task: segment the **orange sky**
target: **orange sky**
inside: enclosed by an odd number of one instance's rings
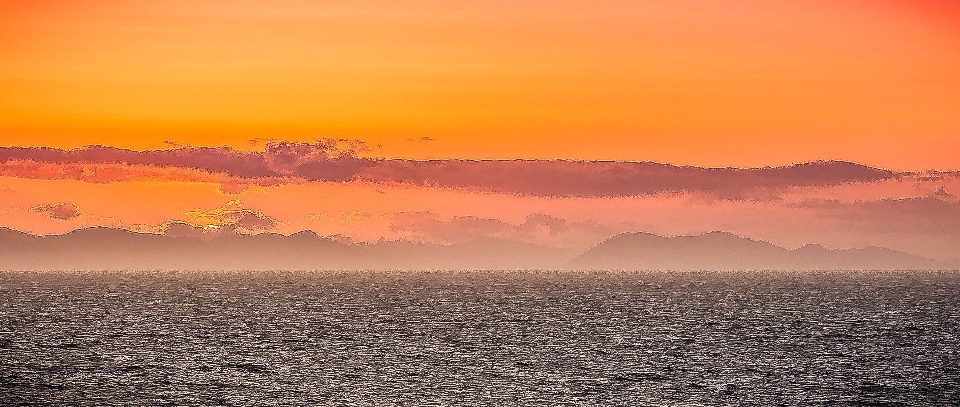
[[[843,159],[896,169],[960,169],[960,23],[960,6],[953,0],[856,1],[852,0],[502,1],[300,1],[294,0],[86,1],[0,1],[0,145],[73,147],[102,144],[138,149],[161,148],[167,140],[183,144],[247,146],[252,137],[297,140],[336,137],[365,139],[379,156],[418,158],[562,158],[648,160],[708,166],[760,166],[821,159]]]

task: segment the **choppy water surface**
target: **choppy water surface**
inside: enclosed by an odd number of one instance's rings
[[[208,273],[138,272],[108,273],[34,273],[0,272],[0,404],[105,405],[860,405],[955,405],[960,403],[960,277],[954,273],[604,273],[582,272]]]

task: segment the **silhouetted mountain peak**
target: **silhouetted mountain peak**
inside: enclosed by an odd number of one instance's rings
[[[944,267],[943,263],[890,249],[873,247],[843,250],[831,250],[818,245],[807,245],[791,251],[764,241],[746,238],[727,232],[715,231],[693,236],[662,237],[648,234],[622,234],[601,243],[579,256],[570,263],[572,267],[599,269],[710,269],[721,270],[744,269],[927,269]]]
[[[812,252],[817,253],[829,251],[826,247],[818,244],[809,243],[794,250],[800,252]]]

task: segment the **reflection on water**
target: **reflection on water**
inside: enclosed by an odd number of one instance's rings
[[[952,273],[802,273],[380,272],[177,273],[173,272],[70,273],[0,272],[0,404],[251,405],[783,405],[851,404],[950,405],[960,403],[960,277]]]

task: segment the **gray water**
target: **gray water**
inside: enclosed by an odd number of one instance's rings
[[[277,272],[273,273],[193,272],[40,273],[0,272],[0,405],[644,405],[960,405],[960,274],[945,272],[680,273],[676,272],[488,272]]]

